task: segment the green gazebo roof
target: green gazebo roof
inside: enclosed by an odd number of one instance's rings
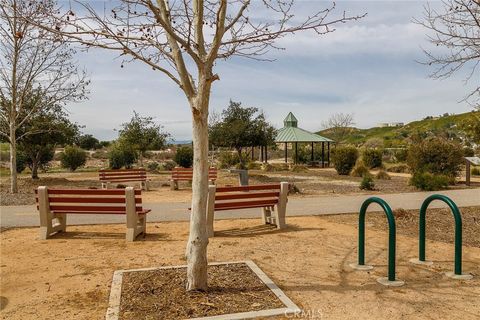
[[[298,121],[294,115],[290,112],[287,116],[284,121],[284,128],[278,130],[275,142],[280,143],[305,142],[334,142],[333,140],[323,137],[317,134],[312,133],[308,131],[297,127]]]

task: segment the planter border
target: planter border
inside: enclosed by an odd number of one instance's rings
[[[301,309],[289,298],[285,294],[252,260],[243,260],[245,261],[223,262],[219,262],[209,263],[210,266],[219,265],[242,264],[246,264],[256,275],[275,295],[285,306],[284,308],[279,308],[255,311],[227,314],[212,316],[195,318],[191,318],[191,320],[216,320],[223,319],[228,320],[245,319],[261,317],[266,317],[278,315],[297,314],[301,312]],[[175,266],[170,266],[134,269],[116,270],[113,275],[110,295],[109,300],[109,306],[106,315],[106,320],[118,320],[120,311],[121,293],[122,282],[124,273],[180,268],[186,268],[186,265],[179,265]]]

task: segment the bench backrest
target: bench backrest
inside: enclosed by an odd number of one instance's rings
[[[224,187],[216,187],[215,194],[215,203],[214,210],[216,211],[247,208],[266,207],[272,207],[279,203],[280,189],[280,184],[267,184],[263,185],[240,186]]]
[[[51,211],[58,212],[73,213],[77,212],[86,213],[125,214],[126,212],[126,189],[47,189],[49,205]],[[141,189],[134,189],[136,211],[140,213],[143,209],[142,206]],[[37,209],[39,209],[38,189],[35,189]]]
[[[174,180],[191,181],[193,178],[193,169],[191,168],[186,168],[176,167],[172,169],[172,180]],[[209,172],[208,176],[209,180],[216,180],[217,178],[217,169],[213,167],[211,167],[210,169],[209,167]]]
[[[135,169],[107,169],[99,170],[99,181],[112,181],[119,182],[126,181],[124,182],[131,181],[147,181],[147,176],[145,168],[139,168]]]

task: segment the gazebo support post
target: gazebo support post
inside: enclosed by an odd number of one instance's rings
[[[314,156],[314,142],[311,142],[311,162],[313,167],[314,163],[314,159],[315,161]]]
[[[285,163],[288,163],[288,144],[289,143],[285,142]]]
[[[260,146],[260,160],[263,164],[264,160],[263,146]]]
[[[296,165],[298,162],[298,142],[295,142],[295,155],[294,164]]]
[[[264,148],[265,154],[265,163],[268,163],[268,148],[267,144]]]
[[[251,152],[251,160],[254,161],[255,149],[254,145],[253,147],[252,145]]]
[[[326,143],[322,142],[322,168],[326,167],[325,166],[325,160],[324,162],[325,156],[325,144]]]
[[[330,142],[327,142],[327,166],[329,169],[330,165]]]

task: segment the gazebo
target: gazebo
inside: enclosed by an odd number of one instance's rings
[[[284,121],[284,127],[278,131],[275,141],[277,143],[285,143],[285,162],[288,163],[288,144],[290,143],[294,145],[295,152],[294,163],[298,163],[298,143],[311,143],[311,160],[313,164],[315,160],[314,149],[315,144],[321,143],[322,147],[322,159],[321,163],[322,167],[325,167],[325,143],[327,146],[327,167],[330,167],[330,143],[336,143],[332,140],[310,132],[304,129],[298,128],[298,120],[290,111]]]

